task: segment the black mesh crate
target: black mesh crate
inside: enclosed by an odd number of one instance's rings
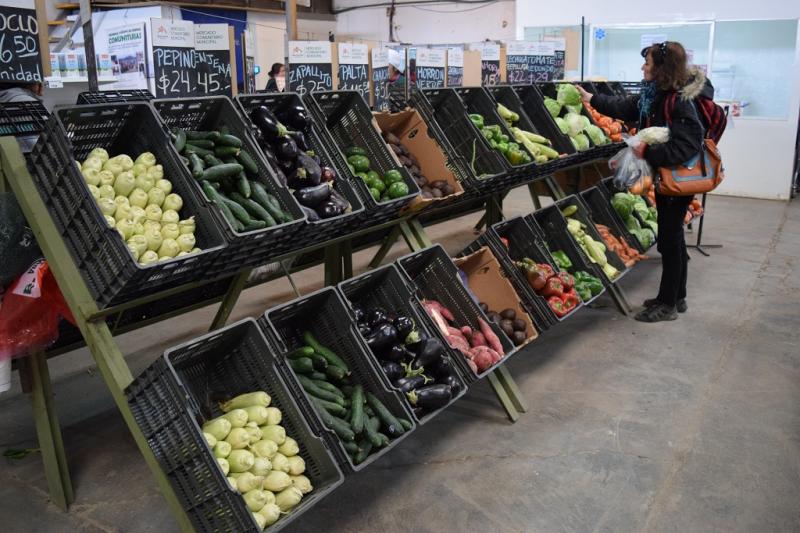
[[[351,370],[350,381],[362,385],[365,391],[374,394],[394,415],[405,418],[414,424],[414,417],[401,394],[388,388],[380,372],[375,366],[351,319],[348,309],[335,289],[328,287],[270,310],[259,320],[264,328],[270,330],[270,337],[277,351],[285,353],[305,345],[303,338],[304,331],[310,331],[316,340],[342,358]],[[300,401],[311,418],[324,429],[324,437],[335,458],[345,473],[359,471],[383,455],[408,436],[416,426],[390,441],[389,445],[369,455],[364,462],[355,465],[336,434],[323,426],[316,409],[286,361],[281,358],[280,363],[287,383],[293,391],[294,397]]]
[[[262,229],[246,232],[236,232],[217,206],[210,203],[219,225],[225,232],[229,245],[218,268],[224,273],[231,273],[246,267],[266,264],[270,259],[284,254],[294,249],[296,234],[306,226],[306,218],[295,198],[286,188],[279,185],[273,171],[262,157],[248,125],[242,119],[230,99],[225,96],[213,96],[181,99],[159,99],[151,102],[168,128],[205,131],[226,128],[230,133],[243,141],[243,149],[251,155],[259,169],[257,180],[265,187],[267,192],[277,199],[282,209],[292,215],[293,221]],[[192,180],[196,193],[205,197],[199,182]]]
[[[16,137],[23,153],[29,153],[38,140],[39,134],[45,126],[50,115],[44,105],[38,101],[29,102],[13,102],[0,104],[0,136],[12,136]]]
[[[430,321],[426,314],[415,305],[413,292],[409,287],[395,265],[390,264],[375,270],[371,270],[359,276],[343,282],[338,285],[339,290],[351,308],[358,306],[366,311],[374,307],[381,307],[394,314],[408,316],[414,321],[416,329],[421,330],[430,337],[439,338],[445,348],[443,357],[448,357],[455,363],[457,357],[462,357],[450,348]],[[420,425],[426,423],[466,393],[467,385],[456,365],[458,379],[461,385],[460,389],[446,406],[418,417],[412,406],[408,405]],[[374,358],[373,362],[388,387],[392,387],[391,383],[382,371],[380,363],[367,346],[367,353]],[[362,335],[362,340],[366,341]]]
[[[438,301],[452,312],[457,324],[480,330],[478,318],[485,320],[499,338],[504,350],[504,356],[501,361],[482,372],[476,374],[468,365],[465,357],[456,357],[455,361],[461,365],[465,379],[470,384],[484,377],[517,351],[511,341],[496,323],[491,323],[460,281],[458,270],[445,250],[438,244],[420,251],[404,256],[397,260],[398,266],[411,282],[415,290],[418,300],[430,299]]]
[[[147,103],[57,107],[29,158],[29,167],[44,202],[98,305],[103,308],[197,280],[215,277],[214,266],[225,249],[225,239],[207,204],[197,196],[191,184],[192,179],[181,163],[152,109]],[[173,185],[173,191],[184,199],[181,213],[184,218],[195,216],[197,245],[202,252],[144,266],[135,261],[118,232],[108,226],[73,160],[84,160],[95,147],[104,147],[112,156],[125,153],[134,157],[144,152],[152,152]]]
[[[621,192],[627,192],[624,190],[619,190],[614,183],[613,176],[609,176],[609,177],[602,179],[597,186],[600,191],[605,194],[610,211],[622,220],[622,225],[626,227],[625,223],[612,206],[611,201],[615,194]],[[649,227],[644,222],[643,218],[635,209],[631,215],[639,222],[639,225],[643,228]],[[646,251],[655,246],[657,239],[657,235],[655,235],[652,244],[646,248],[636,239],[636,243],[642,251]],[[653,207],[645,195],[644,199],[648,207]]]
[[[79,93],[76,103],[76,105],[110,103],[116,103],[150,101],[155,98],[148,90],[134,89],[129,90],[88,91]]]
[[[222,414],[215,400],[262,390],[271,397],[270,405],[279,408],[282,414],[281,424],[289,436],[296,440],[306,467],[305,473],[314,489],[304,496],[299,504],[266,530],[278,531],[307,511],[342,483],[343,476],[320,435],[320,429],[309,422],[277,368],[275,357],[254,319],[247,319],[170,349],[131,383],[125,391],[132,413],[192,523],[198,531],[260,532],[241,495],[231,488],[204,437],[201,428],[203,422]]]
[[[324,124],[330,135],[323,138],[323,142],[329,141],[328,152],[336,162],[336,168],[350,178],[361,198],[367,212],[369,225],[375,225],[396,218],[421,191],[407,170],[396,160],[393,153],[382,138],[368,106],[358,91],[322,91],[309,93],[303,98],[307,108],[311,110],[319,124]],[[403,177],[403,182],[408,186],[409,194],[402,197],[381,202],[374,199],[362,179],[354,175],[350,170],[344,152],[350,147],[358,147],[366,150],[372,169],[382,175],[391,170],[398,170]]]
[[[506,189],[502,179],[508,175],[508,168],[502,155],[491,147],[485,138],[471,121],[460,97],[453,88],[438,88],[436,89],[416,89],[412,96],[412,103],[428,122],[435,122],[438,126],[438,132],[445,137],[438,140],[442,146],[447,146],[460,158],[468,175],[467,187],[481,194],[489,194]]]
[[[601,190],[600,185],[586,189],[580,193],[581,198],[588,208],[590,216],[593,222],[607,226],[609,230],[615,237],[624,239],[626,243],[635,248],[640,252],[645,251],[637,239],[627,228],[624,222],[610,205],[610,201],[607,195]]]
[[[567,230],[566,223],[557,206],[553,205],[526,216],[525,220],[539,236],[549,253],[559,250],[564,252],[572,264],[572,268],[568,270],[573,275],[578,271],[583,271],[601,280],[605,288],[608,282],[597,265],[591,262],[576,243]],[[601,292],[583,303],[587,305],[600,296]]]
[[[585,225],[584,231],[595,241],[606,246],[591,218],[588,209],[578,195],[571,195],[561,199],[557,200],[555,204],[559,209],[563,210],[570,206],[574,206],[578,209],[572,217]],[[619,275],[612,279],[607,277],[603,271],[604,278],[610,283],[613,283],[619,280],[630,270],[623,262],[616,253],[606,248],[605,253],[608,263],[618,270]]]
[[[311,116],[309,116],[309,127],[303,132],[309,148],[319,156],[324,166],[329,166],[336,171],[335,189],[347,199],[351,206],[351,212],[330,218],[307,222],[307,226],[294,237],[297,250],[314,244],[330,240],[356,230],[366,222],[364,206],[353,185],[329,154],[322,139],[327,135],[327,130],[318,126]],[[300,97],[295,93],[257,93],[239,95],[234,98],[242,112],[245,123],[251,124],[250,115],[253,109],[264,106],[275,114],[281,114],[282,110],[288,107],[304,107]]]

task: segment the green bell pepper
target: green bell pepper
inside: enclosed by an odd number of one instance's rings
[[[508,143],[510,139],[508,135],[504,134],[501,134],[498,141]]]
[[[498,150],[505,155],[509,151],[508,148],[508,143],[501,142],[497,142],[497,150]]]
[[[524,164],[524,153],[517,149],[513,149],[509,148],[506,153],[506,157],[510,164],[515,165],[519,165]]]
[[[487,129],[481,129],[481,133],[486,139],[492,141],[494,136],[492,131]]]
[[[469,114],[470,119],[477,127],[482,129],[484,126],[484,119],[482,115],[478,114]]]
[[[571,269],[573,265],[571,261],[564,251],[560,250],[556,250],[551,253],[553,259],[558,267],[563,270],[567,270]]]

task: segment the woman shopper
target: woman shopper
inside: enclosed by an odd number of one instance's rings
[[[268,73],[269,79],[265,89],[268,92],[282,92],[285,86],[285,66],[280,63],[274,63]],[[281,83],[278,82],[280,78]]]
[[[654,126],[668,127],[671,135],[666,143],[651,146],[641,143],[634,148],[637,156],[645,159],[653,168],[679,166],[699,153],[703,142],[704,128],[693,101],[702,94],[713,99],[713,88],[702,71],[695,68],[688,69],[685,49],[680,43],[667,41],[644,48],[640,53],[645,59],[642,69],[644,77],[640,94],[628,97],[616,97],[597,94],[593,95],[578,86],[584,102],[590,103],[599,113],[630,122],[638,122],[639,129]],[[662,256],[662,275],[658,295],[644,302],[645,309],[635,316],[636,320],[647,322],[675,320],[678,314],[687,311],[686,292],[688,256],[684,236],[683,221],[692,196],[663,196],[656,189],[657,217],[658,225],[657,248]],[[674,102],[669,110],[664,108],[668,99]],[[679,96],[673,99],[668,98],[675,93]]]

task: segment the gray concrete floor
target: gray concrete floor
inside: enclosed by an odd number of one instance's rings
[[[689,279],[689,311],[676,322],[646,325],[621,316],[607,299],[548,332],[512,360],[509,365],[531,409],[515,425],[508,422],[487,384],[478,382],[463,399],[386,456],[352,478],[289,529],[299,531],[421,531],[586,532],[800,531],[800,352],[798,348],[800,316],[800,205],[716,197],[710,199],[705,241],[725,244],[708,259],[693,251]],[[67,515],[49,503],[39,454],[15,461],[0,458],[0,528],[5,532],[166,532],[178,530],[86,350],[80,350],[51,361],[55,392],[77,499]],[[135,375],[167,348],[204,332],[216,309],[212,307],[119,338]],[[0,397],[0,449],[37,446],[28,397],[13,392]],[[292,296],[288,283],[281,281],[246,291],[232,318],[254,316]],[[660,266],[657,258],[641,264],[620,283],[636,304],[656,292]],[[468,229],[477,216],[431,228],[431,237],[455,253],[475,236]],[[519,190],[506,205],[509,214],[531,211],[526,190]],[[320,268],[296,276],[303,293],[320,286]],[[370,253],[359,253],[355,265],[363,270]],[[397,244],[391,258],[406,252]]]

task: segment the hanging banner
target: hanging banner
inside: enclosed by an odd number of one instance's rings
[[[416,86],[419,88],[435,88],[444,87],[446,62],[446,49],[441,49],[419,48],[416,53]]]
[[[39,28],[33,1],[28,2],[7,2],[0,6],[0,82],[25,82],[34,83],[43,81],[41,66],[41,53],[39,45]]]
[[[289,90],[302,95],[315,91],[333,90],[332,77],[332,64],[331,43],[327,41],[289,41]]]
[[[464,51],[463,47],[450,47],[447,51],[447,78],[446,85],[449,87],[459,87],[463,85],[464,61]]]
[[[179,20],[174,20],[151,18],[151,33],[153,41],[153,62],[155,93],[155,97],[184,97],[193,95],[196,63],[194,53],[194,26],[192,22]]]
[[[506,69],[506,75],[507,83],[512,84],[530,84],[534,81],[530,66],[538,48],[536,43],[529,41],[509,41],[507,44]]]
[[[388,49],[384,48],[373,48],[371,52],[372,66],[372,81],[373,109],[377,111],[388,111],[388,80],[389,76],[388,69]]]
[[[338,90],[354,90],[359,92],[365,100],[369,101],[369,61],[368,46],[365,44],[349,43],[338,43]]]
[[[232,96],[231,81],[230,45],[227,24],[194,24],[195,55],[196,61],[196,75],[195,92],[200,95],[223,95]]]
[[[481,71],[482,85],[495,85],[499,84],[501,80],[500,71],[500,45],[493,43],[481,43],[469,46],[474,50],[480,50],[481,54]]]

